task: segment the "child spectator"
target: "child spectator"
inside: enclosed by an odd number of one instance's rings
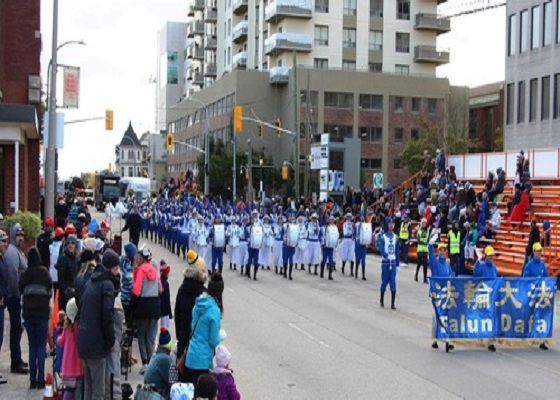
[[[195,392],[195,396],[196,400],[217,400],[218,386],[215,377],[211,374],[205,373],[201,375],[197,380]]]
[[[147,368],[144,378],[144,384],[152,384],[158,392],[160,394],[165,398],[169,398],[170,391],[169,382],[169,373],[172,361],[170,355],[173,344],[171,335],[165,326],[161,326],[158,346],[156,352],[151,359]]]
[[[60,375],[62,368],[63,356],[64,350],[63,352],[63,347],[58,344],[58,338],[62,333],[64,328],[64,324],[66,319],[66,314],[63,309],[58,312],[58,322],[57,327],[54,329],[53,333],[55,357],[54,372],[59,373]]]
[[[160,310],[161,314],[160,325],[166,327],[164,328],[169,329],[170,325],[170,319],[173,319],[172,315],[170,297],[170,291],[168,279],[170,271],[170,267],[163,258],[160,262],[160,274],[163,291],[160,295]]]
[[[137,251],[136,246],[132,243],[128,242],[124,247],[125,255],[120,257],[121,289],[121,299],[125,314],[125,319],[128,327],[131,327],[132,322],[132,311],[130,308],[130,303],[132,294],[133,278],[134,262]]]
[[[220,344],[216,349],[216,367],[211,370],[211,373],[215,376],[218,387],[218,400],[240,400],[240,395],[237,389],[233,375],[233,371],[229,367],[231,359],[231,354],[225,346]]]
[[[76,394],[81,392],[81,383],[83,375],[83,369],[81,359],[79,358],[77,345],[78,325],[76,318],[78,311],[75,298],[71,298],[66,305],[66,316],[64,319],[64,327],[57,338],[57,345],[64,350],[61,358],[62,362],[61,375],[66,382],[67,388],[64,392],[63,400],[75,400]]]

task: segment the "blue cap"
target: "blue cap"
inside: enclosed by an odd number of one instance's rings
[[[386,217],[385,222],[387,225],[393,222],[392,218],[390,217]]]

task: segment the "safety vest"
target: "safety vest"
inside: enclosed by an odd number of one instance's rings
[[[459,254],[460,244],[460,232],[456,232],[458,233],[456,235],[452,230],[449,234],[450,251],[449,254],[451,255],[455,255]]]
[[[409,229],[409,223],[402,222],[400,231],[399,235],[399,238],[402,240],[408,240],[409,238],[409,232],[408,227]]]
[[[417,234],[418,245],[417,246],[417,253],[428,253],[428,246],[427,248],[429,234],[427,230],[419,230]]]

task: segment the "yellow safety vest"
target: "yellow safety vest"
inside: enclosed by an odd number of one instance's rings
[[[455,255],[459,254],[460,246],[460,232],[458,232],[455,235],[453,231],[450,231],[449,234],[450,251],[449,252],[450,255]]]
[[[404,223],[404,221],[401,225],[400,233],[399,234],[399,238],[402,240],[408,240],[409,238],[409,233],[408,226],[409,228],[409,223]]]
[[[417,253],[428,253],[428,247],[427,247],[429,235],[427,230],[419,230],[417,234],[418,245],[417,246]]]

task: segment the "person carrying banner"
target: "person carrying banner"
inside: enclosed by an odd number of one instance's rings
[[[396,310],[395,304],[396,294],[396,281],[397,269],[399,265],[399,240],[393,231],[395,227],[394,221],[389,217],[386,220],[387,231],[379,238],[379,250],[382,256],[382,261],[381,265],[382,269],[381,277],[380,300],[380,306],[384,308],[384,296],[387,285],[390,285],[391,293],[391,309]]]
[[[477,261],[474,268],[473,273],[473,277],[476,278],[492,279],[497,278],[497,270],[495,264],[493,263],[494,251],[492,246],[488,245],[484,250],[485,258],[483,261]],[[488,346],[488,350],[492,352],[496,352],[496,347],[492,342]]]
[[[454,276],[458,276],[459,270],[459,258],[460,252],[461,234],[459,230],[458,222],[455,222],[452,227],[452,229],[449,233],[449,239],[448,243],[449,251],[449,255],[451,267],[454,272]]]

